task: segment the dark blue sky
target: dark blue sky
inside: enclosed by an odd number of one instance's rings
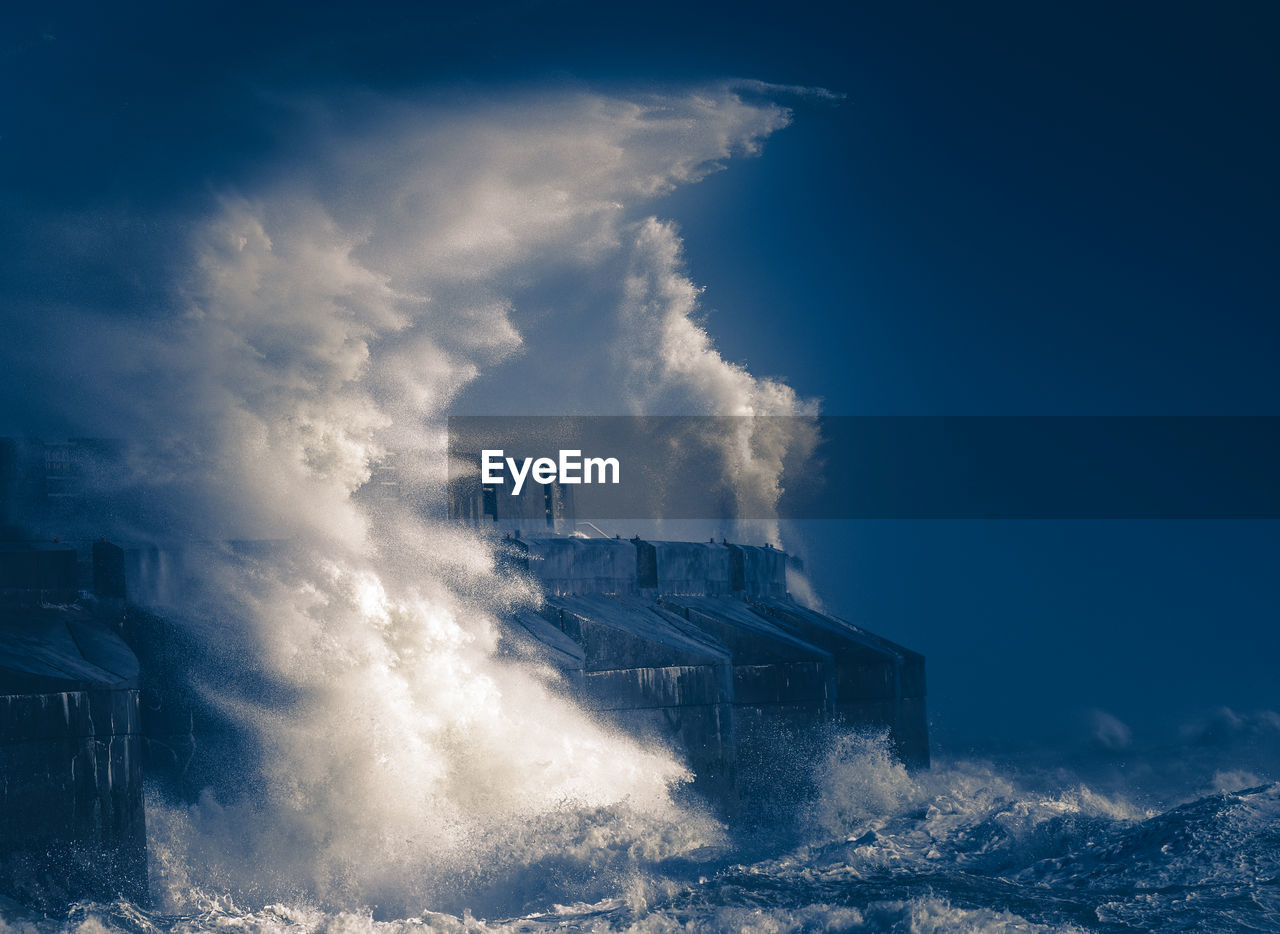
[[[726,356],[820,398],[830,414],[1277,414],[1280,410],[1280,256],[1279,7],[1266,3],[605,4],[513,2],[468,8],[445,4],[127,5],[52,4],[5,12],[0,64],[0,273],[10,298],[108,302],[142,313],[157,286],[128,272],[131,250],[224,185],[244,183],[289,130],[273,97],[365,88],[392,91],[567,83],[632,85],[737,76],[844,92],[846,102],[798,104],[795,124],[769,140],[763,154],[671,196],[654,208],[682,225],[691,278],[707,288],[708,326]],[[962,745],[984,736],[1068,729],[1092,706],[1156,731],[1211,705],[1280,708],[1277,567],[1280,538],[1274,523],[964,523],[848,523],[809,531],[827,552],[810,563],[829,604],[927,653],[940,736]],[[29,218],[56,210],[146,217],[103,242],[34,241]]]
[[[0,196],[11,206],[7,254],[29,253],[17,207],[172,206],[244,177],[287,129],[269,98],[299,90],[572,82],[635,83],[732,76],[830,88],[849,95],[845,105],[802,107],[793,126],[769,141],[766,158],[742,162],[657,206],[684,226],[692,276],[708,288],[706,304],[734,320],[710,321],[725,354],[825,399],[832,413],[1273,413],[1280,398],[1271,362],[1278,355],[1279,140],[1274,113],[1280,81],[1280,13],[1269,4],[978,4],[964,11],[949,3],[768,6],[687,4],[627,6],[525,2],[460,10],[441,5],[194,5],[60,5],[8,14],[0,66],[9,88],[0,128]]]

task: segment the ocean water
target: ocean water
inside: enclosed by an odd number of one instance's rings
[[[164,842],[165,833],[194,833],[195,814],[217,808],[208,800],[172,811],[153,801],[152,888],[157,905],[148,910],[126,902],[77,904],[64,917],[36,918],[13,908],[3,913],[0,934],[197,934],[232,931],[253,934],[407,934],[432,931],[768,932],[835,931],[1280,931],[1280,782],[1208,793],[1166,807],[1139,802],[1116,789],[1096,790],[1059,768],[1038,770],[990,761],[945,759],[927,771],[909,775],[889,754],[882,736],[836,735],[813,769],[813,793],[771,821],[728,825],[703,815],[677,828],[646,808],[566,808],[525,828],[530,837],[555,841],[555,852],[540,845],[486,857],[492,864],[451,876],[454,895],[439,897],[440,866],[422,865],[398,874],[394,906],[337,902],[321,895],[217,886],[198,866],[175,864],[193,856]],[[1227,786],[1245,776],[1218,771],[1211,779]]]

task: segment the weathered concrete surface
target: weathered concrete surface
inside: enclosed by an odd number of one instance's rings
[[[536,538],[512,544],[527,553],[527,569],[542,581],[548,594],[634,594],[638,592],[636,547],[631,541],[612,539],[587,540],[576,538]]]
[[[538,614],[524,609],[508,619],[507,638],[512,654],[556,670],[561,687],[584,706],[633,735],[674,747],[688,762],[695,775],[694,789],[720,800],[731,800],[734,788],[735,752],[732,740],[731,679],[728,651],[681,619],[635,597],[588,595],[550,598]]]
[[[636,732],[668,741],[686,754],[695,772],[715,775],[700,787],[723,791],[732,776],[752,786],[776,785],[793,794],[805,781],[805,755],[816,751],[833,725],[888,729],[900,757],[910,766],[928,766],[924,657],[848,623],[799,606],[786,593],[787,554],[775,548],[718,543],[646,542],[641,540],[545,538],[505,541],[509,565],[538,577],[550,595],[540,614],[525,610],[510,621],[524,654],[556,669],[564,687],[584,704]]]
[[[831,652],[836,662],[836,711],[843,722],[856,727],[887,727],[899,757],[910,767],[928,767],[929,760],[924,657],[845,621],[803,607],[793,601],[766,600],[752,603],[762,612],[798,634]]]
[[[835,661],[830,653],[804,640],[755,611],[742,600],[721,597],[665,596],[660,598],[660,605],[677,613],[727,647],[731,655],[735,706],[774,710],[778,714],[791,714],[798,718],[819,721],[831,714],[835,700]]]
[[[710,593],[725,595],[732,593],[733,582],[732,567],[734,559],[740,552],[726,544],[677,542],[653,542],[653,546],[656,564],[653,583],[655,592],[666,594],[701,594]]]
[[[581,689],[585,658],[582,646],[538,613],[528,609],[520,609],[508,616],[500,650],[506,656],[517,658],[528,664],[545,666],[553,677],[560,679],[567,690],[577,694]]]
[[[744,562],[744,575],[743,596],[754,597],[785,598],[788,594],[786,582],[786,553],[774,548],[748,545],[734,546],[742,551]]]
[[[752,814],[770,812],[813,795],[812,764],[821,749],[836,706],[835,660],[830,652],[798,637],[793,631],[756,611],[740,597],[687,596],[660,596],[659,601],[723,643],[730,651],[733,669],[734,742],[738,760],[739,794],[751,819]]]
[[[109,898],[119,894],[144,902],[147,888],[138,666],[135,656],[110,626],[110,621],[81,606],[26,606],[9,604],[0,606],[0,841],[0,889],[31,905],[52,907],[83,897]]]
[[[536,576],[549,594],[676,595],[733,595],[765,599],[786,597],[786,553],[770,547],[720,543],[650,542],[637,539],[586,539],[575,537],[541,537],[503,540],[502,544],[507,564]]]
[[[675,746],[688,762],[695,776],[694,789],[723,800],[732,799],[736,768],[733,738],[732,677],[729,652],[712,638],[656,605],[632,597],[592,595],[549,598],[540,616],[580,652],[580,698],[583,704],[637,736]]]

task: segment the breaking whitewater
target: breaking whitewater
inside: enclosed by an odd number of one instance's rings
[[[183,811],[152,810],[152,888],[162,907],[150,912],[128,903],[76,905],[64,920],[35,920],[7,912],[2,934],[209,932],[392,934],[435,931],[912,931],[1277,931],[1280,919],[1280,783],[1214,793],[1162,810],[1065,780],[1059,771],[1020,779],[985,762],[942,762],[931,771],[909,776],[873,737],[835,737],[819,768],[817,793],[770,824],[734,833],[707,818],[677,828],[650,809],[563,810],[548,823],[527,827],[529,834],[553,834],[560,846],[521,866],[519,853],[496,859],[487,879],[482,866],[467,881],[472,894],[447,911],[424,897],[416,908],[412,871],[402,876],[401,911],[388,913],[372,905],[320,904],[302,897],[262,898],[189,881],[195,867],[184,864],[181,836],[195,823],[229,819],[211,799]],[[435,888],[424,866],[420,890]],[[270,867],[261,867],[263,887],[270,886]]]

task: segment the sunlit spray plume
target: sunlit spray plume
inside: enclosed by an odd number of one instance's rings
[[[613,359],[627,389],[627,403],[632,414],[713,414],[739,417],[716,420],[714,436],[680,438],[681,445],[705,447],[717,452],[723,474],[734,493],[733,514],[755,517],[775,515],[785,470],[807,460],[817,441],[817,402],[802,399],[781,381],[754,377],[745,367],[723,360],[705,328],[698,322],[700,289],[685,275],[679,238],[672,224],[649,218],[636,227],[619,311],[623,337],[613,346]],[[781,541],[777,521],[756,519],[735,522],[736,531],[754,540]]]
[[[789,389],[722,360],[694,318],[696,291],[682,270],[675,229],[646,215],[652,200],[749,153],[790,118],[762,87],[719,86],[622,98],[573,91],[451,106],[351,98],[342,109],[299,105],[288,135],[298,145],[183,225],[193,232],[177,273],[167,247],[137,258],[133,272],[167,284],[149,289],[165,305],[123,314],[89,307],[62,310],[76,336],[44,328],[38,316],[4,316],[46,352],[4,361],[47,387],[45,420],[77,435],[132,438],[129,466],[146,508],[113,534],[185,541],[198,584],[180,610],[205,656],[198,688],[252,737],[253,761],[235,762],[244,796],[206,795],[191,809],[153,807],[150,817],[156,894],[175,908],[202,888],[254,901],[299,898],[401,911],[502,903],[589,895],[591,883],[637,859],[683,852],[715,838],[718,825],[673,803],[672,791],[688,774],[668,750],[644,747],[603,727],[558,694],[555,675],[496,656],[503,611],[542,599],[529,584],[498,571],[490,546],[476,534],[429,519],[444,513],[446,413],[464,403],[472,412],[799,414],[807,410]],[[723,440],[726,467],[747,495],[774,496],[786,439],[752,434]],[[393,508],[362,490],[373,467],[394,453],[402,491]],[[250,549],[217,543],[268,542]]]

